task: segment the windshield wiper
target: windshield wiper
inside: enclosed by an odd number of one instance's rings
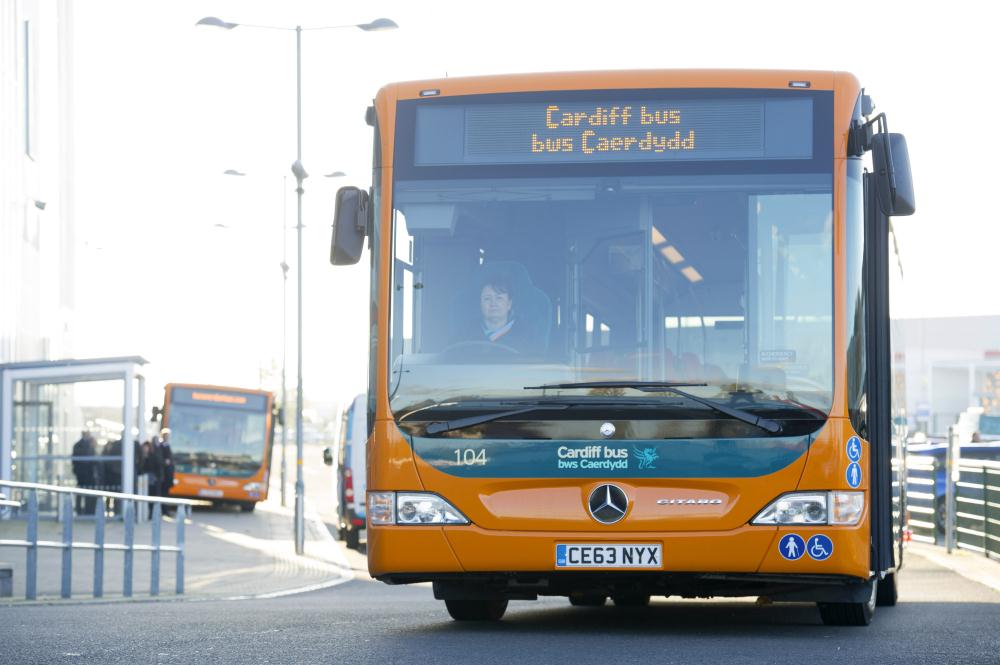
[[[431,422],[425,429],[426,434],[436,434],[481,424],[504,418],[540,410],[563,410],[576,407],[590,407],[601,406],[612,407],[633,406],[646,407],[651,406],[644,400],[638,399],[604,399],[600,398],[552,398],[540,400],[522,401],[499,400],[495,401],[465,400],[454,402],[445,402],[434,404],[417,409],[402,416],[401,420],[406,420],[416,413],[447,406],[483,407],[516,406],[500,411],[451,420]]]
[[[537,386],[527,386],[523,389],[571,389],[594,388],[627,388],[639,390],[645,392],[669,392],[691,400],[738,420],[760,428],[770,433],[779,433],[782,428],[779,422],[770,419],[757,416],[744,410],[724,405],[717,402],[696,396],[678,388],[685,387],[707,386],[707,383],[685,382],[623,381],[597,381],[595,382],[583,382],[552,384]]]
[[[477,425],[504,418],[543,409],[556,409],[560,410],[568,408],[574,404],[568,403],[560,403],[556,404],[534,404],[520,408],[493,413],[484,414],[446,421],[431,422],[425,429],[426,434],[436,434]]]

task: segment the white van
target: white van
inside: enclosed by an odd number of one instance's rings
[[[342,416],[336,455],[336,489],[339,537],[352,549],[358,549],[361,531],[366,527],[366,507],[365,503],[366,487],[367,396],[359,393],[345,411]],[[333,453],[328,447],[324,452],[324,461],[329,465],[333,464]]]

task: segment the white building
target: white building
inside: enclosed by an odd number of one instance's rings
[[[949,426],[956,423],[959,415],[970,407],[983,407],[987,414],[1000,415],[1000,316],[971,316],[904,320],[907,409],[911,428],[934,435],[945,435]],[[896,349],[897,363],[900,358]]]
[[[0,4],[0,220],[0,363],[68,357],[72,355],[76,241],[73,214],[73,120],[73,25],[71,0],[3,0]]]

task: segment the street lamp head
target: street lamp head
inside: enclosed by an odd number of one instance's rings
[[[297,160],[292,164],[291,169],[293,174],[299,182],[309,177],[303,166],[299,160]]]
[[[379,18],[368,23],[358,24],[357,27],[365,31],[380,31],[396,29],[399,27],[395,22],[390,19],[384,18]]]
[[[228,169],[223,172],[224,175],[237,176],[244,176],[247,174],[234,169]]]
[[[343,177],[347,174],[341,171],[335,171],[327,174],[324,174],[324,177],[328,178],[332,178]]]
[[[200,25],[223,28],[229,30],[239,26],[239,24],[237,23],[226,22],[216,17],[204,17],[196,23],[196,26]]]

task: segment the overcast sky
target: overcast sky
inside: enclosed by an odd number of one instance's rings
[[[257,387],[261,369],[280,368],[282,341],[282,223],[295,225],[295,200],[289,166],[295,158],[295,33],[238,28],[231,31],[193,26],[204,15],[247,24],[313,27],[363,22],[385,15],[402,27],[382,34],[349,29],[306,32],[303,38],[303,162],[307,171],[304,220],[305,391],[309,397],[344,400],[365,387],[367,260],[349,269],[328,264],[332,199],[338,185],[370,185],[371,133],[363,112],[380,86],[399,80],[498,73],[603,69],[717,67],[848,70],[856,74],[897,132],[907,134],[919,212],[897,223],[908,291],[898,304],[906,317],[1000,313],[1000,221],[991,203],[997,185],[992,164],[998,151],[994,76],[998,11],[986,3],[951,2],[947,5],[886,2],[864,4],[788,2],[609,3],[475,2],[137,1],[75,2],[76,186],[82,276],[76,356],[141,354],[149,359],[152,396],[165,381],[192,381]],[[295,233],[288,233],[288,381],[295,381]],[[230,168],[248,173],[242,178],[221,175]],[[324,179],[333,170],[345,171],[347,178]]]

